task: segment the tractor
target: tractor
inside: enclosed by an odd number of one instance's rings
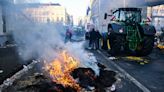
[[[104,19],[107,19],[108,16],[113,16],[111,17],[111,21],[108,25],[107,28],[108,32],[108,36],[110,47],[111,48],[110,51],[111,55],[117,55],[123,52],[136,55],[139,56],[146,56],[150,54],[153,49],[154,45],[154,40],[156,31],[154,26],[150,25],[145,21],[143,23],[141,13],[142,9],[140,8],[119,8],[113,12],[112,11],[112,15],[109,15],[106,13],[105,12]]]

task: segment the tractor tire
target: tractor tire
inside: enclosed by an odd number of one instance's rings
[[[149,55],[152,51],[154,47],[154,36],[144,36],[143,41],[141,43],[138,47],[136,51],[136,54],[139,56],[145,56]]]
[[[112,35],[112,33],[110,39],[109,37],[110,46],[111,50],[110,48],[110,53],[113,57],[114,56],[120,55],[121,51],[121,45],[122,41],[121,43],[122,39],[121,41],[122,37],[119,35]]]

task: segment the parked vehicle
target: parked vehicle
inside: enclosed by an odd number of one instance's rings
[[[156,31],[154,26],[142,22],[141,9],[139,8],[118,8],[118,9],[114,11],[111,19],[111,23],[109,23],[107,27],[108,30],[109,44],[110,42],[111,52],[112,55],[116,55],[120,53],[121,53],[122,49],[123,50],[129,53],[135,53],[135,55],[144,56],[149,55],[151,52],[154,46],[154,39]],[[107,19],[108,14],[105,14],[104,19]]]

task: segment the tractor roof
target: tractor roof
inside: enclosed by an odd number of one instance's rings
[[[117,10],[130,11],[141,11],[141,8],[135,8],[129,7],[131,8],[127,7],[129,8],[118,8]]]

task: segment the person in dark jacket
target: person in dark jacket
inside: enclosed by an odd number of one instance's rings
[[[96,42],[96,49],[99,49],[100,42],[99,42],[101,37],[102,37],[99,31],[100,30],[96,30],[96,37],[97,35],[96,39],[97,37]]]
[[[86,46],[87,48],[91,48],[90,37],[90,33],[88,32],[86,32],[85,35]]]
[[[96,47],[97,34],[94,28],[90,31],[90,41],[91,47],[93,50],[95,46]]]
[[[65,39],[65,43],[69,41],[71,41],[72,35],[72,31],[69,29],[67,29]]]

